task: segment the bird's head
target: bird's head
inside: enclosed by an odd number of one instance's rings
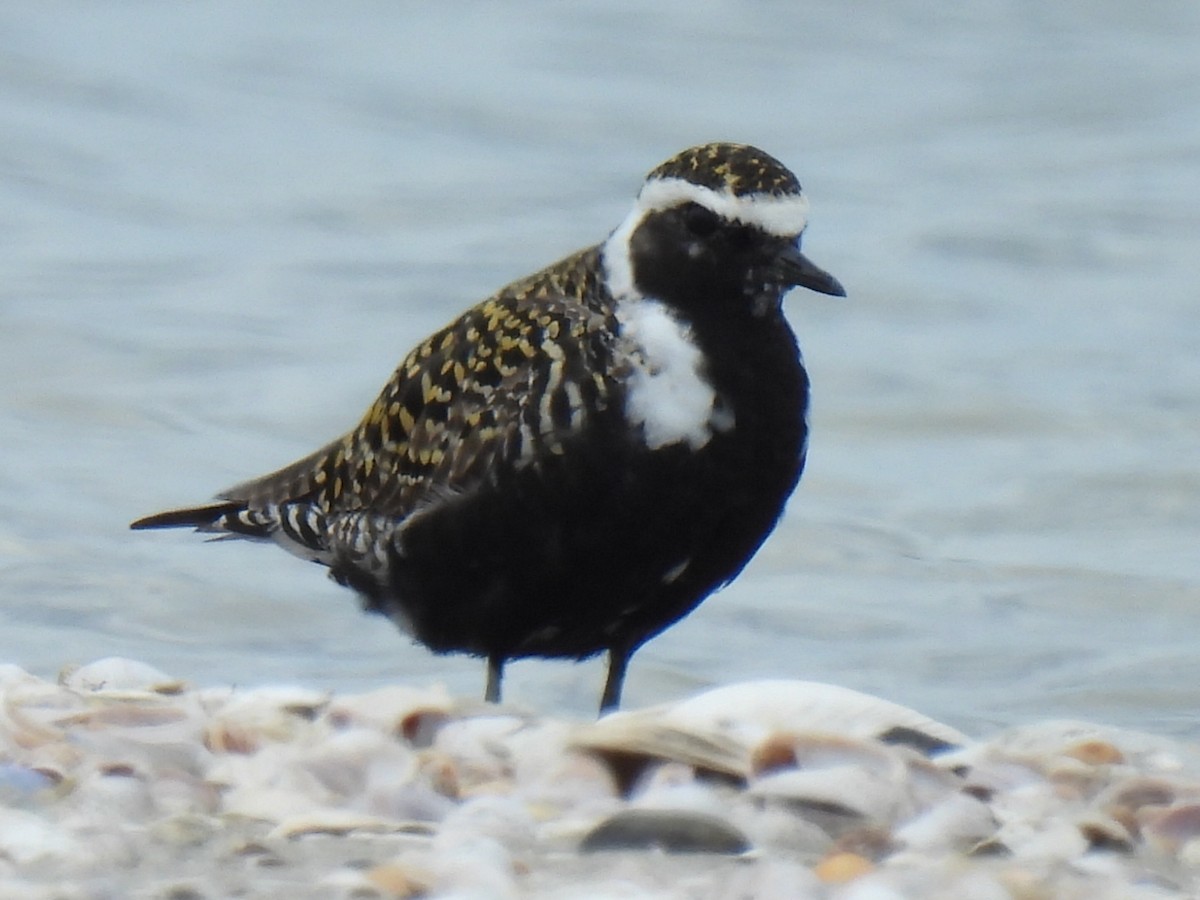
[[[777,314],[782,296],[795,286],[837,296],[846,294],[838,280],[808,260],[800,251],[800,240],[807,224],[808,202],[796,177],[781,162],[753,147],[739,144],[711,143],[681,152],[650,172],[628,217],[609,238],[603,249],[607,285],[614,296],[651,297],[693,314],[717,306],[722,314],[747,313],[759,317]]]

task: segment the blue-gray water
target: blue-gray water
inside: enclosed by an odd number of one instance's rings
[[[1200,7],[1193,0],[1032,2],[670,3],[41,3],[0,9],[0,657],[48,676],[68,662],[131,654],[198,683],[290,681],[350,689],[402,678],[480,692],[483,665],[463,657],[436,658],[357,610],[353,596],[273,547],[205,543],[190,533],[129,533],[132,517],[190,501],[289,461],[350,427],[412,343],[504,282],[602,237],[619,221],[646,171],[682,147],[716,138],[754,142],[794,166],[814,202],[806,250],[850,289],[846,302],[799,292],[788,301],[816,390],[810,467],[782,525],[742,578],[636,657],[625,696],[638,705],[749,676],[808,677],[878,693],[969,729],[1053,715],[1200,735]],[[589,713],[600,690],[601,665],[529,662],[511,667],[509,696],[544,708]]]

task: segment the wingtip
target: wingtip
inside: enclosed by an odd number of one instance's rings
[[[178,527],[192,527],[199,528],[210,525],[223,515],[237,508],[238,504],[229,502],[221,502],[198,507],[192,507],[165,511],[140,518],[132,522],[129,526],[131,530],[145,530]]]

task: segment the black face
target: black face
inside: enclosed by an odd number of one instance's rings
[[[700,204],[692,202],[648,214],[631,236],[630,249],[634,282],[640,292],[694,312],[717,309],[724,315],[748,314],[760,317],[777,310],[783,294],[793,286],[801,285],[827,293],[842,295],[841,286],[830,276],[811,264],[798,252],[799,236],[787,238],[769,234],[754,226],[724,219]]]

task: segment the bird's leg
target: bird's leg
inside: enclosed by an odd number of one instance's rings
[[[484,700],[491,703],[499,703],[501,698],[501,685],[505,660],[504,656],[497,654],[489,654],[487,661],[487,679]]]
[[[630,649],[624,645],[614,645],[609,648],[608,654],[609,660],[608,672],[599,710],[600,714],[616,710],[619,706],[626,669],[631,653]]]

